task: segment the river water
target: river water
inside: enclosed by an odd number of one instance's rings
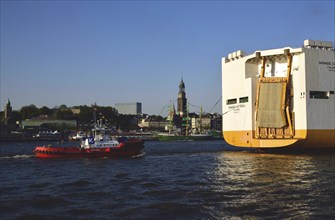
[[[111,158],[89,159],[82,158],[70,159],[38,159],[33,156],[32,151],[38,143],[0,143],[1,184],[0,199],[0,219],[194,219],[335,219],[335,155],[331,153],[323,154],[274,154],[245,151],[227,145],[223,140],[200,142],[162,142],[150,141],[145,143],[144,154],[136,158],[120,159]]]

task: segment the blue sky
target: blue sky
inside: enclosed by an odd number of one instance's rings
[[[334,41],[334,1],[148,1],[5,1],[1,0],[1,52],[0,101],[2,110],[9,97],[14,109],[19,110],[22,106],[34,104],[38,107],[47,106],[51,108],[63,104],[68,106],[97,104],[103,106],[112,106],[116,103],[125,102],[141,102],[143,113],[159,114],[164,106],[177,99],[178,85],[183,76],[188,100],[192,105],[191,112],[199,112],[198,108],[192,106],[203,106],[204,111],[209,112],[221,96],[221,58],[234,51],[241,49],[249,53],[258,50],[290,46],[294,47],[302,45],[305,39]],[[221,103],[212,111],[221,113]]]

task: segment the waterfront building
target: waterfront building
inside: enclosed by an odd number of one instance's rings
[[[77,126],[77,121],[75,120],[51,120],[45,119],[47,120],[23,120],[21,123],[22,128],[26,130],[43,130],[58,129],[62,130],[66,128],[76,128]]]
[[[218,114],[217,115],[216,113],[212,115],[211,124],[211,130],[222,131],[222,116]]]
[[[202,130],[202,129],[206,130],[210,130],[211,128],[211,118],[198,118],[192,117],[191,120],[191,126],[192,130]]]
[[[138,124],[139,127],[144,130],[165,130],[166,127],[169,126],[169,122],[165,121],[154,121],[146,119],[141,119]]]
[[[138,115],[142,114],[142,103],[136,102],[132,103],[116,103],[115,106],[119,114],[130,115]]]

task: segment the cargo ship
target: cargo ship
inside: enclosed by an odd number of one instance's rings
[[[333,42],[313,40],[305,40],[303,46],[293,48],[289,47],[267,50],[260,50],[248,55],[241,50],[229,54],[222,58],[222,126],[223,137],[228,144],[240,147],[267,149],[291,148],[296,147],[302,149],[335,149],[335,98],[334,94],[335,86],[335,64]]]

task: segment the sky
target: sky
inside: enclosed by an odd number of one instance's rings
[[[190,104],[190,112],[199,112],[202,105],[204,112],[221,113],[221,103],[215,104],[221,99],[221,59],[230,53],[241,49],[249,53],[259,50],[286,47],[300,47],[305,39],[334,41],[334,1],[79,1],[1,1],[0,84],[0,97],[1,111],[9,98],[15,111],[24,106],[33,104],[40,108],[44,106],[51,108],[64,104],[68,106],[84,105],[115,106],[115,103],[142,102],[142,113],[167,116],[166,106],[172,101],[176,103],[179,82],[183,78],[187,97]]]

